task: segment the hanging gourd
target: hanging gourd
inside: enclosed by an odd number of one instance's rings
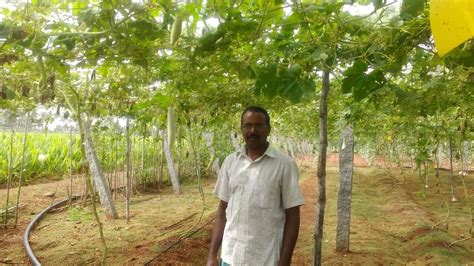
[[[171,45],[174,45],[176,43],[180,36],[182,29],[182,19],[180,15],[176,15],[175,19],[172,25],[170,36],[170,41]]]

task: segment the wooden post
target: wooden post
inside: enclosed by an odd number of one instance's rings
[[[340,183],[338,194],[338,209],[337,207],[338,216],[336,236],[336,251],[341,252],[349,252],[350,242],[350,227],[351,205],[352,190],[353,168],[353,161],[354,141],[353,130],[351,126],[347,126],[341,133],[340,146],[339,161]]]

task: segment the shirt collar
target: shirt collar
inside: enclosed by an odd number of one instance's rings
[[[270,145],[268,145],[267,149],[261,157],[264,157],[262,156],[266,155],[273,158],[276,156],[275,153],[275,149]],[[237,152],[238,159],[239,158],[242,156],[247,156],[246,152],[246,148],[244,144]]]

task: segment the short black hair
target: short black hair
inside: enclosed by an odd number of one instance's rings
[[[270,117],[268,113],[264,108],[256,106],[249,106],[242,112],[241,117],[241,125],[242,123],[244,114],[248,112],[253,112],[260,113],[264,115],[266,121],[266,125],[270,128]]]

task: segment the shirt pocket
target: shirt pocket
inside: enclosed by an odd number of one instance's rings
[[[273,206],[272,197],[269,197],[269,196],[262,193],[261,193],[256,197],[257,201],[257,204],[256,204],[259,208],[264,209],[271,209]]]
[[[266,209],[264,210],[273,209],[278,209],[280,205],[281,199],[281,189],[278,175],[275,168],[271,168],[267,165],[261,169],[256,180],[256,184],[254,187],[253,195],[255,196],[256,200],[256,205],[261,209]]]
[[[267,186],[261,188],[256,191],[256,196],[255,198],[257,207],[261,209],[273,209],[279,207],[280,197],[279,191],[275,188],[271,186]]]

